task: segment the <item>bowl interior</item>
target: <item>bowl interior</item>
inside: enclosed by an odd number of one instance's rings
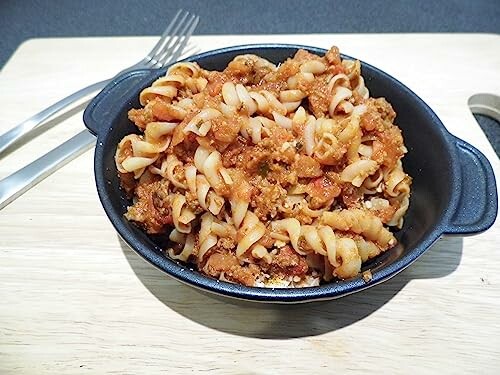
[[[413,178],[412,193],[403,229],[395,233],[399,243],[396,247],[367,263],[363,268],[372,270],[374,284],[390,277],[408,265],[442,234],[443,219],[452,196],[453,167],[453,153],[447,140],[447,133],[439,120],[426,104],[398,81],[370,65],[362,63],[362,74],[372,97],[385,97],[392,105],[397,114],[396,123],[402,130],[408,153],[403,160],[403,168]],[[99,193],[107,214],[120,234],[131,247],[150,262],[178,279],[218,293],[251,299],[290,301],[336,297],[368,287],[361,278],[328,284],[305,291],[301,289],[271,290],[243,287],[216,281],[192,271],[189,267],[166,258],[161,251],[163,244],[160,238],[151,238],[122,217],[130,203],[121,188],[114,161],[115,147],[125,135],[138,130],[127,118],[127,109],[139,108],[138,95],[143,87],[134,87],[134,98],[126,109],[116,114],[109,124],[109,131],[99,137],[100,145],[96,150],[95,172]],[[206,53],[190,59],[195,60],[205,69],[222,70],[237,54],[254,53],[276,63],[294,55],[297,50],[297,46],[262,46],[226,49],[216,53]],[[151,72],[150,83],[165,73],[164,69]],[[324,50],[304,46],[313,53],[324,54]]]

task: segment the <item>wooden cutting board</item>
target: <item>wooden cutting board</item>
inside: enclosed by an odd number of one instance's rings
[[[54,174],[0,212],[0,374],[135,374],[211,372],[228,374],[357,373],[467,373],[496,374],[500,366],[500,226],[498,222],[489,230],[475,237],[444,237],[406,271],[387,282],[369,290],[335,301],[294,306],[265,306],[209,296],[181,284],[145,263],[120,240],[102,209],[95,190],[93,174],[93,151],[89,151]],[[320,35],[213,36],[192,37],[191,53],[238,44],[272,42],[298,43],[326,47],[337,44],[343,52],[377,66],[405,83],[430,105],[452,133],[478,147],[489,159],[499,180],[499,160],[466,105],[469,97],[477,93],[500,94],[500,36],[481,34],[415,34],[359,35],[324,34]],[[158,39],[151,37],[36,39],[22,44],[0,73],[0,129],[1,133],[61,98],[89,84],[107,78],[142,57]],[[83,129],[80,106],[63,122],[0,161],[0,179],[24,165]]]

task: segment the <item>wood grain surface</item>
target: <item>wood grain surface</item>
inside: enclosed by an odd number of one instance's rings
[[[98,374],[215,373],[220,374],[379,373],[383,374],[458,373],[498,374],[500,363],[500,226],[498,222],[485,233],[467,238],[451,237],[441,239],[407,270],[387,282],[363,292],[334,301],[292,306],[260,305],[213,297],[176,282],[140,259],[119,238],[103,212],[95,190],[93,174],[93,151],[88,151],[31,190],[0,212],[0,374]],[[500,94],[500,36],[483,34],[322,35],[214,36],[192,37],[192,52],[245,43],[276,42],[299,43],[327,47],[336,43],[343,53],[361,58],[400,79],[428,103],[452,133],[474,145],[488,157],[499,180],[499,160],[467,107],[468,97],[480,92]],[[77,89],[110,76],[139,59],[157,40],[151,37],[46,39],[31,40],[20,46],[0,74],[0,133]],[[50,129],[0,160],[0,179],[82,130],[82,104],[75,108],[44,127]]]

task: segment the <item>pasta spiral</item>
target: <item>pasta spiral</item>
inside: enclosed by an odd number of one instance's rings
[[[351,231],[357,234],[361,234],[370,240],[377,242],[382,248],[386,249],[387,247],[396,243],[396,239],[390,231],[384,227],[382,221],[374,215],[360,209],[352,209],[348,210],[337,210],[329,212],[324,212],[321,218],[321,222],[332,227],[332,228],[343,231]]]

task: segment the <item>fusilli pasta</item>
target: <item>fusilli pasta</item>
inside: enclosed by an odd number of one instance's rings
[[[140,133],[125,136],[117,146],[115,161],[124,188],[134,199],[125,216],[148,232],[168,238],[170,245],[164,252],[173,259],[196,264],[199,271],[221,280],[262,287],[303,287],[359,275],[363,263],[396,245],[397,241],[389,227],[401,228],[410,203],[411,179],[404,171],[401,159],[407,151],[399,128],[394,124],[395,112],[385,98],[371,98],[362,76],[360,61],[342,60],[336,46],[321,57],[299,49],[295,56],[277,65],[255,55],[241,55],[233,59],[223,71],[207,71],[194,62],[176,63],[164,75],[138,95],[141,108],[129,110],[129,118],[139,127]]]

